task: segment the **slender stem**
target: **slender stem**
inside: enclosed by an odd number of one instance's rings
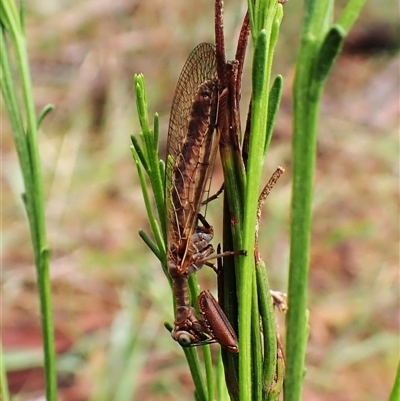
[[[158,250],[157,254],[161,256],[162,255],[164,256],[162,260],[165,259],[165,244],[163,236],[160,231],[158,223],[153,213],[150,199],[146,185],[145,179],[138,155],[135,147],[131,147],[132,154],[134,158],[136,165],[138,173],[147,214],[150,224],[152,232],[156,240]],[[163,264],[164,272],[168,278],[168,275],[165,264]],[[158,168],[158,163],[156,165]]]
[[[225,382],[224,367],[223,360],[221,352],[221,347],[218,351],[217,357],[216,372],[217,379],[216,388],[216,400],[221,401],[228,401],[229,399],[229,394]]]
[[[37,130],[37,121],[35,112],[24,28],[18,12],[14,2],[5,0],[1,2],[0,15],[2,24],[8,31],[12,40],[21,87],[27,128],[26,134],[22,131],[13,134],[20,138],[16,143],[24,179],[26,193],[23,195],[28,217],[34,253],[39,293],[43,339],[46,381],[46,394],[48,401],[57,400],[57,388],[53,320],[51,306],[51,290],[49,270],[49,251],[47,245],[44,205],[43,186]],[[14,101],[17,97],[13,95],[14,100],[4,100],[10,105],[8,109],[16,106]],[[10,68],[4,68],[4,62],[2,68],[2,73]],[[23,137],[26,142],[26,146],[21,144]],[[13,128],[21,129],[14,123]],[[18,115],[18,111],[9,114]],[[23,121],[19,116],[18,120]],[[28,169],[29,173],[24,170]]]
[[[317,134],[317,128],[321,94],[327,76],[340,50],[346,32],[355,20],[355,12],[360,12],[363,2],[358,0],[350,1],[339,20],[345,26],[331,25],[333,17],[333,2],[329,0],[307,0],[305,6],[301,46],[296,65],[296,73],[293,91],[294,131],[292,146],[293,152],[293,181],[291,211],[291,237],[288,294],[288,301],[289,307],[287,317],[286,346],[287,366],[284,397],[285,401],[297,401],[301,399],[306,343],[308,334],[307,319],[307,293],[312,213],[311,208],[316,156]]]
[[[208,401],[207,394],[207,388],[202,374],[201,373],[201,368],[200,361],[198,355],[197,350],[193,348],[183,348],[188,364],[194,384],[195,388],[196,400],[201,401]]]
[[[161,170],[161,166],[159,163],[159,146],[158,142],[159,136],[159,118],[157,113],[154,118],[154,125],[153,130],[150,130],[147,107],[147,99],[144,76],[140,74],[134,76],[134,81],[136,97],[136,101],[140,124],[142,129],[141,137],[143,144],[143,157],[146,161],[146,166],[144,166],[148,175],[151,185],[155,201],[165,245],[167,240],[166,235],[166,223],[164,197],[164,185],[163,185],[165,170]],[[141,149],[136,138],[132,137],[132,141],[134,146],[137,151]]]
[[[400,399],[400,360],[399,362],[395,379],[393,385],[393,386],[389,399],[389,401],[395,401]]]
[[[214,400],[215,396],[215,388],[214,371],[212,362],[211,351],[210,346],[206,345],[208,346],[203,346],[202,349],[204,357],[205,370],[206,376],[207,388],[208,400]]]
[[[258,191],[261,175],[263,160],[262,151],[264,147],[264,136],[259,134],[266,132],[265,118],[260,118],[262,106],[265,106],[265,100],[262,94],[262,89],[265,77],[264,73],[266,49],[266,33],[263,31],[259,34],[256,46],[253,63],[253,87],[252,120],[251,131],[249,145],[249,156],[247,166],[247,176],[249,178],[246,186],[243,231],[243,243],[244,249],[251,250],[254,248],[255,226],[257,207]],[[241,259],[239,290],[239,329],[240,351],[239,357],[240,399],[247,400],[252,400],[251,371],[251,326],[250,322],[254,271],[254,258],[250,258]]]
[[[261,259],[256,265],[256,272],[258,292],[260,313],[263,330],[264,348],[264,356],[262,372],[262,385],[264,393],[268,393],[274,380],[276,365],[276,348],[277,348],[275,320],[270,294],[269,290],[270,290],[264,262]]]
[[[285,374],[285,364],[283,350],[283,346],[279,339],[278,341],[277,358],[276,373],[273,384],[269,391],[264,399],[267,401],[279,401],[281,392],[282,391]]]
[[[149,248],[159,260],[162,264],[163,263],[163,259],[165,259],[165,256],[161,254],[158,247],[143,230],[139,230],[138,234]]]
[[[343,27],[343,29],[347,32],[350,30],[359,16],[360,13],[365,4],[366,0],[349,0],[338,19],[337,24]]]
[[[257,284],[255,279],[253,279],[253,286],[252,307],[251,311],[252,315],[251,320],[251,332],[252,336],[251,340],[252,358],[253,386],[253,401],[262,401],[262,388],[263,366],[263,358],[261,342],[260,329],[260,321]],[[265,352],[264,357],[265,359]]]
[[[207,398],[204,398],[208,401],[213,399],[214,383],[212,364],[212,360],[211,353],[209,344],[202,347],[203,351],[203,355],[206,372],[206,385],[200,382],[196,382],[192,372],[196,371],[195,375],[197,376],[201,375],[201,370],[197,372],[197,369],[200,369],[200,365],[194,364],[191,367],[192,360],[188,359],[188,363],[191,371],[197,392],[197,386],[205,386],[199,390],[206,393]],[[198,314],[198,305],[196,301],[199,294],[199,288],[197,282],[196,275],[192,274],[189,278],[188,282],[190,295],[192,300],[192,304],[195,309]],[[198,349],[196,349],[196,357],[198,361]],[[186,351],[185,354],[187,356]]]
[[[263,331],[264,347],[264,356],[262,372],[262,387],[264,398],[268,398],[272,388],[274,387],[277,361],[277,332],[275,324],[275,320],[273,306],[271,300],[269,283],[265,264],[261,257],[259,249],[259,228],[260,224],[262,207],[269,194],[279,178],[284,171],[282,167],[278,167],[271,177],[261,193],[258,201],[258,205],[256,226],[255,249],[256,273],[256,278],[258,293],[258,302]]]
[[[316,140],[316,128],[319,104],[309,98],[315,94],[307,93],[308,79],[308,74],[301,74],[301,70],[309,65],[309,58],[299,61],[294,90],[294,124],[293,149],[293,190],[292,194],[290,259],[288,291],[287,335],[286,340],[287,368],[285,384],[285,400],[301,400],[302,381],[304,374],[304,362],[307,334],[307,319],[306,315],[307,301],[307,290],[311,225],[311,207],[315,162]]]
[[[230,258],[226,258],[223,264],[219,260],[218,272],[218,290],[219,300],[227,317],[236,333],[238,332],[238,313],[237,290],[234,261]],[[231,400],[235,401],[239,400],[239,383],[238,360],[238,356],[231,353],[226,350],[222,349],[221,353],[224,362],[226,382]],[[227,197],[224,195],[223,237],[223,241],[225,249],[234,249],[231,226],[231,222]]]
[[[270,139],[266,134],[271,132],[268,118],[273,117],[273,113],[265,113],[269,108],[270,79],[273,53],[277,38],[279,26],[282,19],[282,7],[276,3],[259,1],[256,5],[253,23],[251,27],[253,39],[256,38],[253,62],[252,77],[252,100],[250,133],[248,145],[247,176],[247,182],[245,194],[243,235],[243,248],[249,250],[254,249],[255,232],[258,194],[261,180],[261,176],[265,153]],[[251,307],[251,296],[253,292],[255,275],[255,264],[253,258],[244,258],[240,267],[239,304],[239,327],[240,351],[239,360],[240,382],[240,397],[244,400],[252,399],[251,388],[251,343],[249,318]],[[269,349],[263,351],[266,353],[273,351]]]
[[[0,344],[0,391],[1,399],[4,401],[8,401],[10,400],[10,396],[9,392],[8,385],[7,377],[5,368],[3,351],[1,341]]]
[[[318,46],[321,41],[320,36],[311,36],[311,32],[326,29],[327,12],[322,6],[312,10],[311,2],[306,3],[303,29],[302,44],[298,58],[293,94],[294,114],[294,132],[292,145],[293,151],[293,186],[291,208],[291,233],[288,296],[289,310],[287,316],[286,350],[287,366],[284,397],[286,401],[297,401],[301,399],[307,332],[307,316],[306,312],[311,222],[311,208],[315,163],[316,140],[317,136],[316,129],[319,106],[317,99],[318,94],[312,80],[312,74],[315,56],[318,50]]]

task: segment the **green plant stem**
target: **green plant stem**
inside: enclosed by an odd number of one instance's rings
[[[138,232],[139,235],[145,243],[154,254],[160,262],[161,263],[163,263],[164,258],[165,260],[165,255],[160,254],[159,248],[157,246],[144,231],[140,229]]]
[[[303,76],[298,72],[299,77],[295,83],[294,94],[294,130],[295,134],[293,138],[293,187],[291,217],[290,270],[288,288],[288,298],[289,308],[287,316],[287,338],[286,342],[287,368],[285,384],[285,400],[301,400],[302,379],[304,374],[304,360],[307,335],[306,324],[307,326],[306,315],[307,291],[310,239],[312,190],[315,164],[316,136],[316,128],[319,105],[314,101],[306,102],[304,90],[308,81],[302,81]],[[304,68],[309,60],[305,59],[303,61],[299,58],[299,68]]]
[[[197,362],[193,364],[194,356],[190,359],[187,359],[189,366],[190,370],[192,374],[196,389],[196,393],[198,393],[197,386],[205,386],[199,389],[200,393],[204,392],[207,398],[203,399],[208,401],[214,399],[214,391],[215,387],[213,373],[211,352],[209,344],[201,347],[203,353],[203,357],[206,373],[206,385],[203,380],[203,382],[195,381],[195,377],[201,376],[201,372],[198,355],[199,347],[197,347],[195,353]],[[191,302],[198,315],[199,313],[197,301],[199,293],[199,287],[197,283],[197,278],[195,274],[189,275],[188,283],[189,291],[191,298]],[[192,373],[196,371],[196,372],[194,377]]]
[[[4,363],[4,358],[2,346],[1,341],[0,344],[0,390],[1,400],[5,401],[9,401],[10,400],[10,396],[8,386],[6,371]]]
[[[257,292],[257,284],[255,279],[253,279],[253,287],[252,306],[251,311],[252,315],[251,320],[251,332],[252,336],[251,340],[252,344],[252,357],[253,387],[253,401],[262,401],[262,388],[263,366],[263,358],[261,342],[260,329],[260,320],[258,299]]]
[[[223,309],[235,332],[238,333],[238,313],[237,292],[235,268],[235,264],[232,258],[225,258],[222,266],[222,260],[220,264],[222,268],[218,274],[218,286],[219,302],[222,303]],[[221,353],[224,364],[226,382],[231,400],[234,401],[239,401],[239,389],[238,356],[231,353],[226,350],[222,349]],[[228,204],[228,199],[224,196],[223,236],[223,241],[225,249],[234,249],[232,234],[231,217]]]
[[[208,400],[211,401],[215,399],[215,389],[214,370],[212,362],[211,350],[209,345],[201,347],[203,352],[205,368],[207,387]]]
[[[264,399],[268,401],[278,401],[280,398],[281,391],[282,391],[285,374],[285,364],[284,360],[283,351],[282,349],[278,349],[277,363],[276,370],[276,376],[273,385],[269,390],[268,393]]]
[[[143,149],[141,149],[138,142],[135,137],[132,137],[132,142],[137,152],[142,151],[142,158],[146,163],[144,167],[148,175],[151,185],[155,201],[165,245],[165,250],[167,240],[166,235],[166,223],[164,197],[164,187],[163,183],[165,172],[159,160],[159,149],[158,145],[159,131],[159,119],[157,113],[154,118],[153,130],[150,129],[148,116],[147,99],[144,76],[139,74],[134,76],[134,84],[136,96],[136,102],[139,119],[142,131],[140,135],[143,145]]]
[[[31,172],[29,166],[29,156],[22,118],[18,104],[15,88],[12,75],[10,59],[6,42],[4,27],[2,27],[0,41],[1,39],[0,48],[2,55],[0,59],[1,65],[0,86],[10,120],[15,144],[20,165],[25,167],[21,169],[24,181],[32,184]]]
[[[255,49],[253,64],[253,89],[252,112],[252,120],[249,147],[249,156],[247,166],[247,176],[252,178],[248,180],[246,187],[243,230],[243,248],[249,250],[254,250],[255,224],[257,209],[257,201],[263,161],[262,151],[264,147],[264,136],[259,133],[266,133],[266,118],[260,117],[262,108],[267,109],[262,90],[264,86],[265,74],[267,37],[265,31],[260,31]],[[240,400],[252,400],[251,371],[251,326],[250,322],[254,272],[254,257],[248,257],[241,260],[240,270],[239,293],[239,328],[240,350],[239,358]]]
[[[225,381],[224,368],[224,366],[221,352],[221,348],[219,348],[217,356],[216,373],[217,380],[216,381],[216,400],[219,401],[229,401],[229,395]]]
[[[400,360],[399,362],[396,375],[391,393],[389,399],[389,401],[398,401],[400,398]]]
[[[230,216],[234,216],[235,223],[233,225],[231,219],[227,219],[230,229],[229,237],[232,236],[234,249],[241,250],[243,238],[242,237],[243,207],[242,198],[237,195],[243,193],[245,185],[245,183],[242,179],[242,174],[236,174],[235,163],[235,154],[236,150],[231,147],[229,143],[220,144],[220,152],[224,175],[224,190],[227,199],[229,199],[229,211],[226,208],[228,205],[225,205],[224,208]],[[233,259],[229,259],[226,264],[233,265]]]
[[[276,350],[277,344],[276,338],[277,334],[276,332],[274,312],[271,300],[269,283],[266,271],[266,267],[264,262],[261,259],[256,265],[256,278],[258,290],[259,304],[260,313],[263,330],[264,346],[264,350],[268,350],[271,355],[264,355],[263,367],[262,384],[263,392],[267,394],[270,390],[274,379],[276,368],[276,353],[272,350]]]
[[[266,154],[269,145],[271,140],[274,127],[279,108],[282,93],[283,83],[282,75],[278,75],[274,80],[270,92],[269,96],[268,109],[267,128],[266,139],[264,149],[264,154]]]
[[[361,11],[365,4],[366,0],[349,0],[338,19],[337,24],[341,26],[347,33],[354,24],[358,17]]]
[[[296,401],[301,400],[306,345],[308,334],[307,319],[307,293],[312,213],[312,197],[316,156],[317,130],[320,100],[326,78],[341,48],[345,33],[355,20],[355,12],[359,12],[362,6],[362,1],[350,1],[340,19],[345,26],[335,25],[331,26],[333,13],[333,2],[329,0],[307,0],[305,4],[303,27],[301,46],[296,64],[296,73],[293,91],[294,131],[292,146],[293,152],[293,182],[291,208],[291,232],[288,295],[288,306],[286,337],[286,371],[284,401]]]
[[[196,400],[201,401],[208,401],[207,394],[206,384],[203,377],[201,373],[201,367],[199,358],[197,352],[194,348],[183,348],[184,353],[187,360],[188,364],[194,384],[195,388]]]
[[[157,252],[156,254],[162,262],[165,258],[165,244],[163,236],[160,231],[158,223],[153,213],[150,198],[146,186],[146,182],[140,162],[138,154],[136,148],[132,145],[131,149],[133,157],[135,161],[144,200],[146,208],[147,215],[150,223],[151,230],[156,240],[157,246]],[[166,268],[166,264],[162,263],[165,275],[169,278]],[[156,165],[158,169],[158,162]]]
[[[8,55],[2,58],[2,87],[4,99],[10,114],[10,118],[13,126],[14,134],[17,150],[25,185],[24,203],[26,207],[34,253],[39,293],[44,353],[44,360],[46,380],[46,392],[47,400],[52,401],[57,399],[57,391],[53,320],[51,306],[51,290],[49,270],[49,259],[50,255],[47,244],[45,220],[43,186],[37,130],[37,123],[34,105],[24,29],[21,19],[14,2],[4,0],[0,7],[2,25],[8,30],[12,41],[21,87],[24,105],[26,124],[27,128],[25,133],[22,127],[22,116],[18,116],[20,108],[16,109],[17,105],[15,89],[11,82],[4,82],[12,79],[9,73],[10,67]],[[2,36],[2,53],[7,53],[6,42]],[[21,144],[26,140],[26,145]]]
[[[245,194],[243,231],[243,248],[249,250],[254,250],[256,216],[258,204],[258,197],[265,154],[269,140],[266,135],[270,132],[268,121],[269,113],[264,112],[269,109],[270,80],[273,52],[277,38],[279,26],[282,19],[282,6],[274,2],[266,1],[258,1],[254,10],[254,16],[251,30],[255,47],[252,70],[252,100],[251,123],[247,167],[247,182]],[[239,358],[240,386],[240,400],[252,400],[251,385],[251,355],[250,350],[252,346],[250,333],[251,327],[248,320],[251,315],[251,299],[253,292],[255,276],[255,265],[254,258],[242,258],[240,266],[239,299],[239,328],[240,350]],[[272,351],[273,343],[270,343],[268,349],[264,350],[264,357],[269,358]]]
[[[198,347],[196,350],[196,355],[198,355],[197,350],[202,350],[206,376],[206,388],[207,396],[206,400],[210,401],[214,399],[215,383],[214,378],[214,374],[212,361],[211,350],[209,345],[205,345],[200,348]],[[188,282],[190,295],[192,300],[192,304],[198,315],[199,313],[197,300],[199,293],[199,287],[197,283],[197,279],[196,275],[192,274],[189,278]],[[191,366],[191,371],[196,369],[196,365]],[[191,360],[187,360],[190,367]],[[195,373],[200,375],[200,372]]]

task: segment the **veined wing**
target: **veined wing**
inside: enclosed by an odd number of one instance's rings
[[[185,64],[181,74],[176,88],[172,106],[168,133],[166,171],[166,213],[168,221],[168,241],[182,257],[188,241],[192,234],[197,221],[197,217],[207,182],[210,176],[218,147],[219,137],[215,128],[218,110],[219,87],[216,72],[215,46],[207,43],[202,43],[194,49]]]

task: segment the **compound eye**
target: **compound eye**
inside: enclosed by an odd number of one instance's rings
[[[178,342],[181,346],[186,347],[190,346],[192,342],[191,336],[190,335],[186,333],[181,333],[178,338]]]
[[[200,92],[200,95],[206,100],[210,100],[211,98],[211,92],[206,90],[204,90]]]

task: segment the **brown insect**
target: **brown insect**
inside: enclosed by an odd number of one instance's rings
[[[209,333],[210,333],[217,342],[224,348],[233,353],[238,353],[239,350],[237,336],[226,316],[216,300],[208,290],[207,290],[200,293],[198,300],[199,309]]]
[[[216,77],[215,48],[212,44],[203,43],[196,47],[188,58],[182,71],[176,88],[171,111],[168,136],[167,150],[166,193],[166,210],[168,225],[168,243],[178,248],[175,257],[183,257],[182,261],[175,260],[180,275],[187,270],[184,252],[188,240],[193,234],[204,193],[211,174],[219,143],[219,132],[216,128],[219,102],[227,95],[220,96],[219,92],[218,81]]]
[[[195,48],[185,63],[176,88],[171,111],[167,147],[165,197],[166,201],[167,235],[168,242],[167,259],[168,270],[173,282],[173,289],[176,300],[176,313],[172,337],[183,346],[202,345],[220,341],[219,333],[225,329],[233,333],[231,338],[220,343],[232,352],[238,352],[236,335],[216,300],[211,308],[212,301],[205,303],[204,299],[210,300],[208,295],[199,295],[199,305],[204,321],[198,318],[189,300],[188,283],[189,275],[201,269],[204,264],[210,265],[209,260],[235,254],[231,252],[213,255],[214,250],[210,242],[213,237],[213,229],[199,213],[203,198],[209,191],[209,184],[219,143],[220,133],[218,129],[218,120],[225,107],[227,90],[222,88],[217,78],[215,46],[203,42]],[[218,317],[223,315],[226,319],[219,321]]]

